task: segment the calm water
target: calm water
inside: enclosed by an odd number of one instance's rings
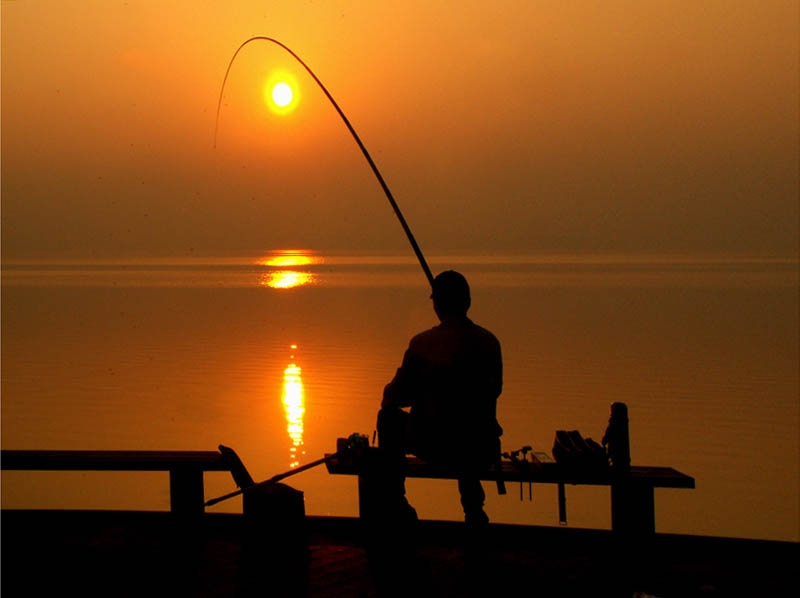
[[[2,282],[2,448],[214,450],[221,443],[235,448],[255,479],[265,478],[334,451],[336,438],[359,432],[371,436],[383,385],[392,377],[411,335],[435,324],[424,278],[412,256],[335,256],[302,252],[273,252],[257,258],[176,259],[105,262],[3,263]],[[528,444],[549,453],[556,429],[575,429],[599,441],[605,428],[611,401],[629,404],[633,463],[671,466],[696,477],[697,490],[656,490],[657,531],[798,541],[798,265],[796,259],[772,259],[629,256],[474,256],[431,259],[433,271],[454,267],[468,275],[473,287],[472,319],[494,331],[503,345],[506,383],[498,408],[505,450]],[[167,473],[5,472],[1,478],[4,508],[41,507],[168,509]],[[330,476],[320,467],[286,481],[304,492],[309,514],[356,515],[355,480]],[[487,510],[494,521],[557,526],[556,486],[534,486],[533,501],[520,501],[516,485],[502,498],[487,484]],[[607,488],[566,487],[569,526],[608,528],[611,522]],[[409,481],[410,500],[425,518],[460,519],[455,483]],[[229,475],[206,475],[206,493],[209,498],[235,489]],[[218,504],[213,510],[239,511],[241,501]]]

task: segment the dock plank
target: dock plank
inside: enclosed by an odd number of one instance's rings
[[[617,480],[610,471],[576,471],[568,469],[557,463],[543,463],[523,469],[507,461],[503,461],[500,470],[488,470],[481,476],[481,480],[492,481],[500,479],[507,482],[555,483],[579,485],[612,485]],[[630,477],[633,481],[645,483],[650,486],[664,488],[695,488],[695,479],[670,467],[648,466],[630,466]],[[410,478],[445,479],[458,479],[458,471],[429,464],[415,457],[408,456],[406,460],[406,476]],[[362,469],[358,461],[343,461],[332,457],[326,464],[329,473],[343,475],[359,475]]]

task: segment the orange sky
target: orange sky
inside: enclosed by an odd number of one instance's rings
[[[101,0],[96,2],[2,2],[2,250],[4,259],[35,256],[127,256],[254,253],[284,247],[407,252],[407,242],[370,170],[331,106],[308,77],[276,46],[253,44],[244,51],[232,70],[223,106],[217,151],[212,149],[217,93],[229,59],[239,44],[252,35],[274,36],[293,48],[313,68],[343,108],[376,161],[425,252],[695,252],[797,254],[798,235],[798,3],[773,1],[445,2],[279,2],[198,3]],[[295,70],[303,100],[290,115],[277,116],[264,107],[261,87],[276,67]]]

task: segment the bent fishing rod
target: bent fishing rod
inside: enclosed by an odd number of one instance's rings
[[[362,152],[383,190],[407,237],[429,283],[433,286],[434,279],[431,271],[405,219],[388,186],[369,153],[345,114],[324,85],[307,64],[285,44],[273,38],[262,36],[254,36],[242,43],[237,49],[229,62],[221,88],[217,108],[214,138],[214,148],[216,146],[219,117],[225,85],[233,63],[241,50],[251,42],[262,40],[276,44],[287,52],[307,71],[323,92],[336,110],[353,137],[356,143]]]

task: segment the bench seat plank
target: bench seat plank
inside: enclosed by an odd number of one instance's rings
[[[501,471],[491,470],[486,472],[481,476],[481,480],[492,481],[500,479],[509,482],[555,483],[589,485],[612,485],[614,479],[609,472],[573,472],[556,463],[548,462],[533,466],[526,471],[507,461],[503,461]],[[648,486],[667,488],[695,488],[694,478],[669,467],[631,466],[631,480]],[[410,478],[449,479],[457,479],[458,473],[451,469],[431,465],[415,457],[408,456],[406,460],[406,476]],[[357,475],[361,472],[359,466],[351,462],[344,462],[332,457],[326,464],[330,474]]]
[[[509,461],[503,461],[500,468],[487,471],[480,476],[480,480],[510,482],[559,484],[559,520],[566,523],[564,488],[566,484],[579,485],[610,486],[611,493],[612,530],[625,535],[634,535],[639,538],[650,536],[655,533],[654,488],[695,488],[695,479],[670,467],[630,466],[630,475],[619,476],[607,471],[574,470],[557,463],[550,462],[535,464],[516,464]],[[362,455],[353,459],[340,459],[333,455],[326,455],[328,472],[333,474],[358,476],[359,488],[359,510],[362,516],[368,512],[367,483],[370,473],[381,467],[380,449],[371,447]],[[458,473],[455,469],[429,464],[415,457],[406,456],[405,474],[407,478],[448,479],[458,479]]]

